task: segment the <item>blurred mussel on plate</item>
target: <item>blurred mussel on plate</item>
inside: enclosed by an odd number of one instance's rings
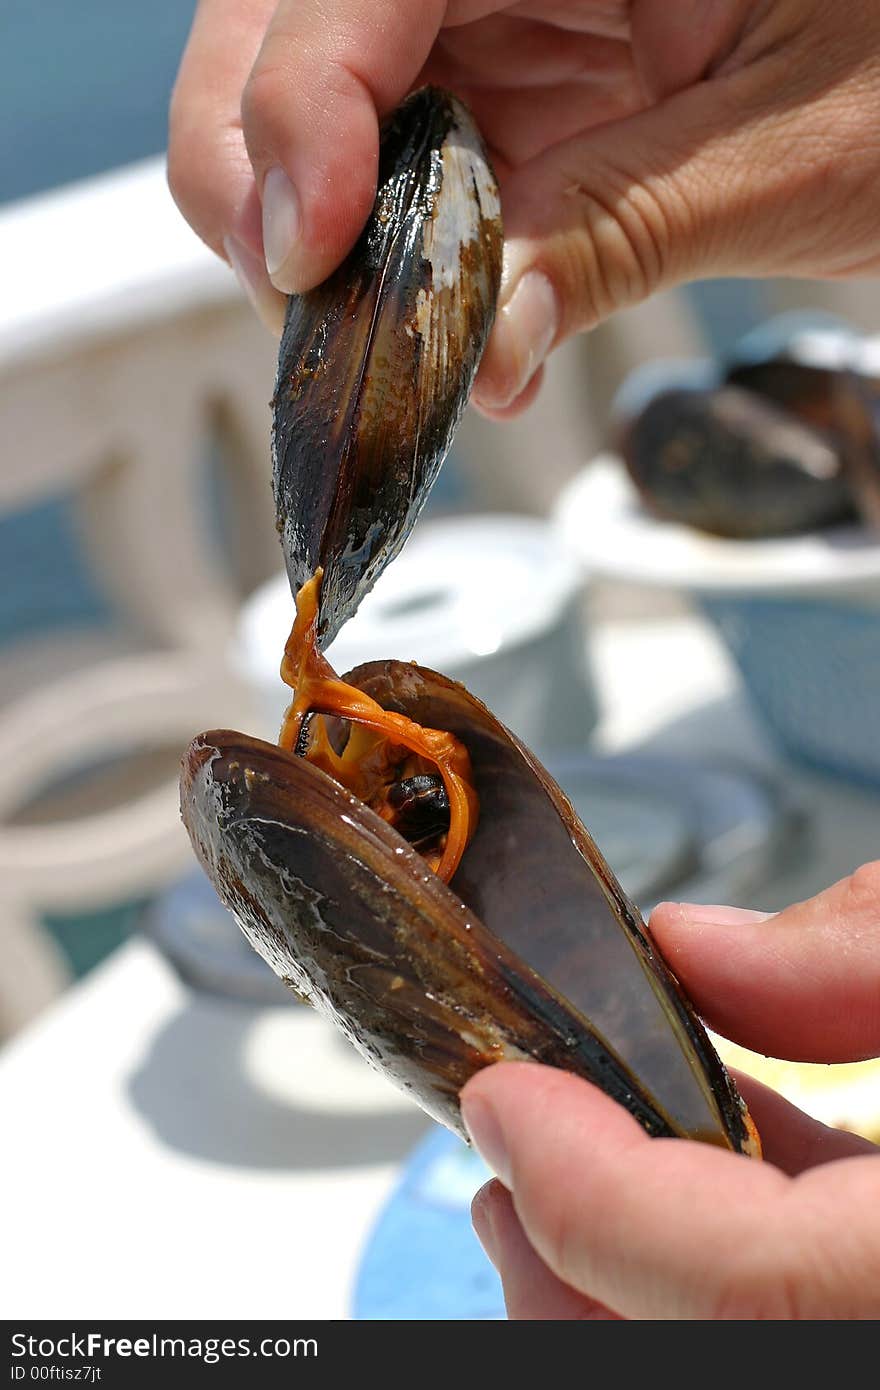
[[[613,445],[647,511],[660,519],[677,522],[715,536],[740,540],[792,536],[840,525],[859,525],[880,531],[880,364],[863,351],[864,339],[844,325],[807,330],[792,325],[791,330],[751,334],[709,380],[692,385],[660,378],[647,398],[620,412],[615,424]]]

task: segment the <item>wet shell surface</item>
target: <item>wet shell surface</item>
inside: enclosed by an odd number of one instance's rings
[[[190,748],[184,779],[184,818],[200,861],[250,941],[282,978],[334,1020],[365,1057],[406,1088],[433,1117],[462,1133],[457,1094],[474,1071],[496,1060],[534,1058],[591,1078],[630,1110],[652,1135],[687,1136],[749,1152],[756,1141],[741,1102],[695,1013],[646,936],[643,923],[563,793],[527,749],[461,686],[433,672],[400,662],[376,662],[344,678],[390,708],[418,721],[448,728],[468,746],[481,799],[480,825],[449,888],[398,833],[320,770],[270,744],[223,730],[203,735]]]
[[[412,94],[386,126],[381,140],[378,194],[373,212],[353,251],[329,279],[310,293],[291,297],[282,339],[273,407],[272,454],[276,508],[289,578],[294,595],[320,566],[324,571],[320,625],[322,646],[330,642],[407,538],[440,468],[462,414],[493,321],[501,268],[502,233],[498,188],[481,138],[466,108],[452,96],[429,87]]]

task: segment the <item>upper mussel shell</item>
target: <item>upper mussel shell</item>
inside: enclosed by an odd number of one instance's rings
[[[389,708],[430,727],[448,729],[467,745],[480,798],[479,826],[448,888],[399,833],[315,766],[270,744],[226,731],[205,734],[193,743],[185,763],[182,805],[191,840],[210,878],[252,944],[282,978],[331,1017],[360,1051],[441,1122],[461,1133],[459,1090],[480,1067],[497,1060],[532,1058],[586,1076],[626,1107],[651,1135],[692,1137],[752,1154],[759,1147],[744,1107],[694,1011],[644,933],[643,923],[560,789],[523,745],[459,684],[418,666],[390,661],[362,666],[345,678]]]
[[[498,189],[482,140],[467,110],[453,95],[425,87],[410,96],[387,123],[381,136],[377,199],[369,221],[349,256],[331,277],[311,292],[290,297],[279,357],[272,436],[276,511],[293,594],[323,566],[319,629],[322,646],[330,642],[407,538],[444,458],[465,405],[492,324],[500,278],[502,237]]]

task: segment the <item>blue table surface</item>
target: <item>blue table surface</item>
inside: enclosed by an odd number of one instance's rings
[[[506,1316],[500,1280],[473,1231],[470,1215],[471,1197],[492,1176],[478,1154],[452,1133],[438,1126],[418,1145],[403,1166],[398,1182],[380,1214],[362,1254],[353,1296],[352,1317],[356,1320],[499,1320]]]

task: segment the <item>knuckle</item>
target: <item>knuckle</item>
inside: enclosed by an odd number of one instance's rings
[[[776,1285],[768,1298],[765,1290],[748,1287],[739,1282],[729,1281],[720,1288],[707,1314],[709,1319],[715,1321],[733,1321],[790,1320],[797,1316],[788,1305],[788,1300],[780,1284]]]
[[[571,239],[567,266],[563,271],[582,300],[588,327],[616,310],[640,302],[660,287],[667,275],[673,231],[666,201],[654,189],[603,170],[599,177],[593,175],[587,183],[582,177],[569,179],[564,188],[565,197],[573,203],[579,234]]]
[[[221,242],[222,230],[216,183],[216,160],[212,158],[213,150],[199,127],[190,120],[181,119],[170,132],[166,161],[166,179],[171,196],[182,215],[200,238],[218,254],[222,255]]]
[[[185,141],[178,135],[172,134],[169,139],[166,167],[166,175],[168,186],[175,203],[186,217],[192,198],[192,162],[187,156]]]
[[[583,1234],[566,1203],[561,1203],[545,1215],[544,1230],[549,1265],[561,1280],[571,1287],[583,1289],[585,1257]]]
[[[590,1295],[601,1282],[601,1251],[604,1233],[596,1230],[595,1225],[586,1227],[578,1202],[571,1200],[566,1183],[559,1181],[540,1184],[531,1191],[529,1205],[529,1235],[538,1237],[541,1255],[558,1278],[571,1287]]]
[[[845,909],[854,916],[861,918],[867,917],[875,923],[880,923],[880,860],[875,860],[864,864],[855,869],[845,881]]]
[[[176,203],[181,207],[187,196],[190,170],[185,154],[185,109],[178,82],[173,91],[169,105],[168,142],[166,170],[168,185]]]
[[[183,133],[169,143],[166,167],[166,176],[169,189],[176,204],[185,218],[195,227],[198,218],[200,203],[199,172],[200,163],[193,140]]]
[[[259,159],[259,152],[273,142],[286,108],[285,96],[288,86],[288,76],[284,68],[274,63],[264,62],[256,65],[246,81],[241,97],[241,118],[245,136],[252,158]]]
[[[192,222],[192,211],[197,199],[197,193],[192,164],[182,140],[169,140],[168,145],[168,154],[165,172],[172,198],[187,221]]]
[[[784,1216],[769,1223],[762,1236],[740,1250],[723,1271],[710,1314],[712,1319],[748,1321],[769,1320],[792,1321],[810,1319],[816,1291],[823,1286],[822,1259],[828,1254],[817,1246],[811,1249],[807,1241],[793,1238]]]
[[[201,171],[204,165],[205,125],[198,111],[194,110],[185,89],[178,85],[172,94],[169,112],[169,133],[166,166],[166,177],[171,194],[184,216],[192,222],[200,203]]]
[[[716,1321],[732,1321],[789,1320],[796,1315],[789,1281],[778,1276],[769,1287],[762,1279],[758,1279],[754,1271],[740,1269],[737,1273],[724,1276],[707,1313],[709,1318]]]

